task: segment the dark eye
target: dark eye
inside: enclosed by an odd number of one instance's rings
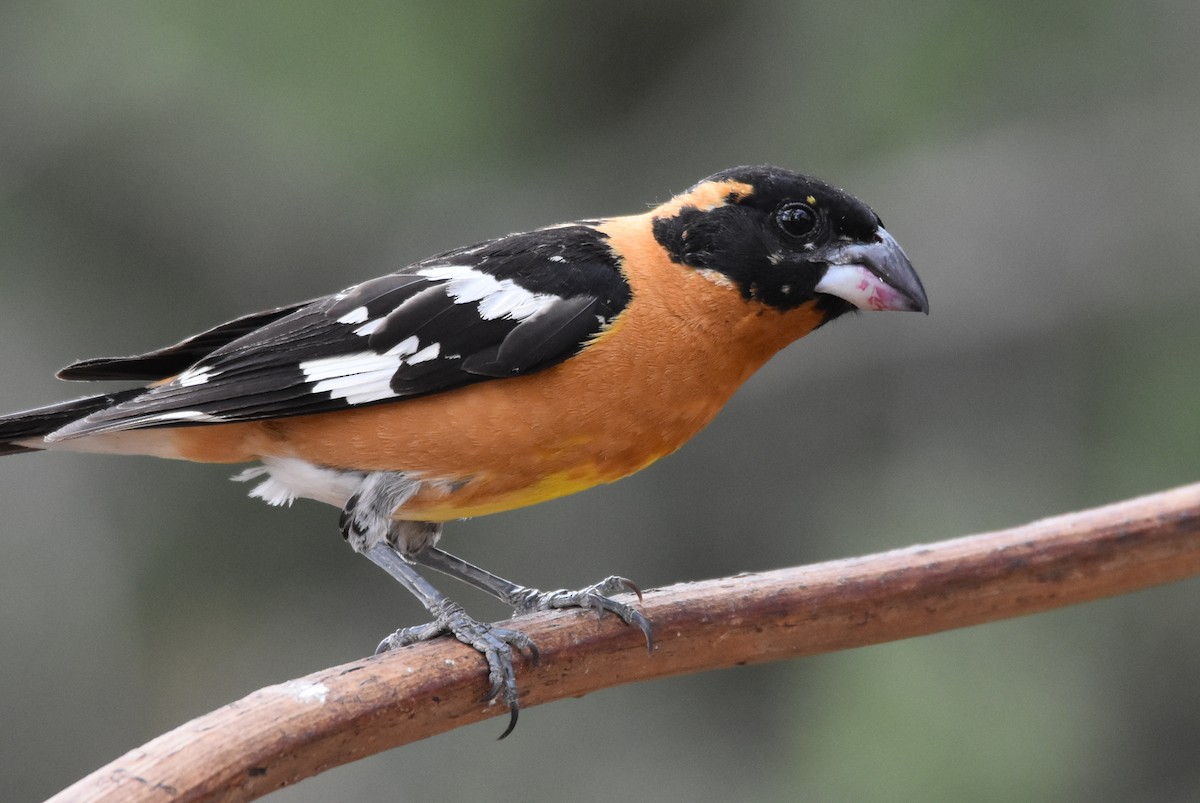
[[[784,233],[793,238],[804,240],[809,239],[817,229],[820,221],[818,213],[808,204],[796,202],[788,202],[779,207],[775,214],[776,223]]]

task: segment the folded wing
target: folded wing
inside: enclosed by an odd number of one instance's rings
[[[65,368],[59,376],[72,379],[171,379],[118,404],[91,414],[51,434],[50,441],[137,428],[262,419],[316,413],[434,393],[472,383],[534,372],[568,359],[613,321],[630,301],[630,290],[604,235],[588,225],[578,224],[517,234],[439,255],[315,301],[245,316],[162,350],[135,357],[84,361]]]

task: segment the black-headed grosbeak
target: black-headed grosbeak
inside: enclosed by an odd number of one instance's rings
[[[416,567],[433,568],[491,593],[520,611],[568,606],[613,612],[651,637],[650,624],[637,610],[608,596],[636,586],[616,576],[579,591],[540,592],[499,578],[438,548],[443,522],[526,506],[628,476],[678,448],[708,423],[739,386],[780,348],[853,309],[928,311],[926,294],[908,259],[869,206],[818,180],[772,166],[723,170],[647,213],[558,225],[454,249],[328,296],[244,316],[163,349],[138,356],[79,361],[58,373],[67,380],[138,380],[143,386],[0,417],[0,454],[47,450],[136,454],[221,463],[258,462],[234,479],[259,481],[250,494],[277,506],[303,496],[339,506],[345,539],[416,595],[435,619],[428,625],[397,631],[380,645],[381,650],[449,633],[482,652],[488,663],[492,697],[502,695],[515,725],[518,701],[512,649],[535,650],[522,633],[477,622],[425,580]]]

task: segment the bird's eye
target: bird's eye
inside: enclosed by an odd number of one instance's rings
[[[796,202],[788,202],[779,207],[775,214],[776,223],[785,234],[793,238],[804,240],[810,239],[819,226],[820,220],[818,213],[808,204]]]

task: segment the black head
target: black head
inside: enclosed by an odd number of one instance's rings
[[[742,166],[717,173],[654,211],[654,235],[675,261],[706,273],[715,280],[731,282],[745,297],[784,311],[815,301],[831,318],[855,308],[928,311],[927,296],[910,262],[874,212],[858,199],[817,179],[772,166]]]

